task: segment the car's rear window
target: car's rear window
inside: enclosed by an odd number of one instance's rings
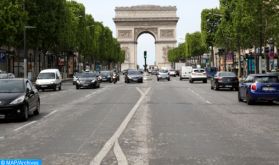
[[[202,69],[196,69],[192,71],[196,73],[201,73],[206,72]]]
[[[279,80],[277,76],[257,76],[259,77],[255,77],[255,82],[266,83],[279,83]]]
[[[222,77],[228,77],[226,76],[231,77],[235,77],[236,76],[235,73],[231,72],[221,72],[220,75]]]

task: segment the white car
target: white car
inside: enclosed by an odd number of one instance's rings
[[[166,80],[170,81],[170,76],[167,70],[160,70],[157,75],[157,81],[161,80],[162,79],[168,79]]]
[[[35,83],[35,85],[38,90],[42,89],[44,91],[46,89],[52,89],[56,91],[58,87],[59,90],[61,90],[62,86],[62,77],[59,70],[57,69],[45,69],[40,72]]]
[[[172,76],[176,77],[176,71],[174,69],[170,69],[169,71],[169,75]]]
[[[183,66],[181,67],[180,76],[180,80],[185,79],[189,79],[193,69],[192,66]]]
[[[191,73],[189,78],[189,82],[192,83],[195,81],[203,81],[203,83],[207,83],[207,76],[205,70],[200,68],[195,68],[197,69],[193,69]]]

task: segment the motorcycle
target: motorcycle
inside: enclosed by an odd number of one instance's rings
[[[112,82],[115,84],[117,81],[117,77],[116,73],[113,73],[112,78]]]

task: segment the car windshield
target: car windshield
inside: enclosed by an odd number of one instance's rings
[[[81,78],[88,78],[94,77],[98,76],[94,73],[83,73],[78,76]]]
[[[168,73],[168,71],[166,70],[161,70],[158,72],[164,73]]]
[[[38,75],[38,79],[55,79],[55,73],[41,73]]]
[[[23,93],[25,88],[24,89],[24,85],[23,80],[0,80],[0,93]]]
[[[220,77],[236,77],[235,73],[231,72],[221,72],[220,75]]]
[[[129,69],[128,74],[132,75],[136,75],[141,73],[140,72],[136,70],[130,70]]]
[[[109,71],[101,71],[101,73],[99,73],[103,76],[107,76],[111,74],[110,73]]]
[[[277,76],[258,76],[260,77],[255,77],[255,82],[264,83],[279,83],[279,80]]]

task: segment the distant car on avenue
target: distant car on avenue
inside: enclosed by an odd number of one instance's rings
[[[159,70],[157,76],[157,81],[159,81],[163,79],[165,79],[169,81],[170,81],[170,76],[168,70]]]
[[[219,71],[221,72],[217,72],[214,77],[211,78],[211,89],[219,90],[221,88],[228,88],[232,90],[234,90],[232,89],[238,90],[239,86],[239,82],[237,77],[235,73],[233,72]]]
[[[83,72],[85,73],[81,73],[78,78],[76,82],[76,89],[85,88],[99,88],[100,86],[100,81],[98,79],[98,75],[96,73],[92,72]]]
[[[125,83],[136,82],[143,83],[143,76],[141,72],[137,70],[135,70],[129,69],[125,75]]]
[[[201,68],[195,68],[194,70],[193,68],[189,78],[189,82],[192,83],[195,81],[203,81],[203,83],[207,83],[207,76],[205,70]]]
[[[176,77],[176,71],[173,69],[171,69],[168,71],[170,76],[172,76]]]

